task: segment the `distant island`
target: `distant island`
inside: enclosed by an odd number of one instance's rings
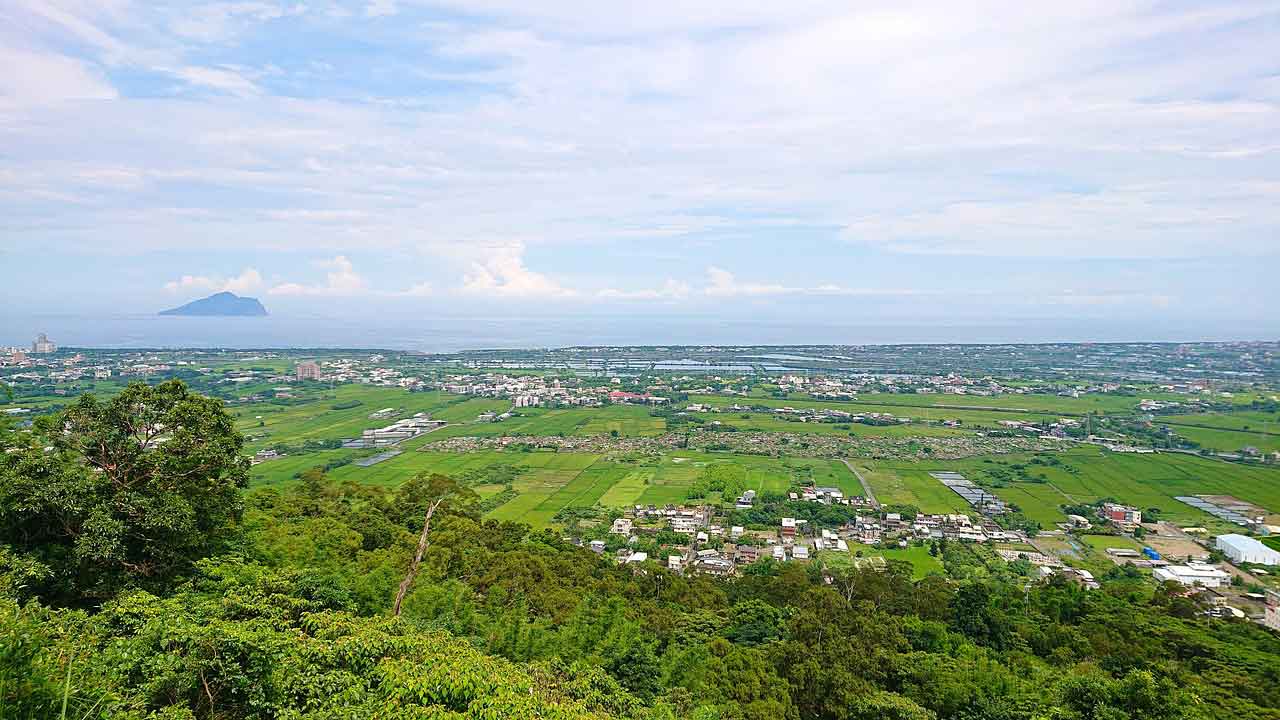
[[[263,305],[255,298],[241,297],[229,292],[219,292],[211,296],[193,301],[178,307],[162,311],[158,315],[187,316],[220,316],[241,317],[264,316],[268,314]]]

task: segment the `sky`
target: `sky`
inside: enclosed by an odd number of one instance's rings
[[[14,313],[152,313],[223,289],[260,298],[275,315],[655,317],[656,343],[663,318],[740,322],[998,324],[1070,321],[1105,335],[1161,327],[1184,339],[1280,335],[1280,2],[865,2],[831,1],[569,2],[562,0],[360,0],[356,2],[131,2],[127,0],[0,0],[0,301]]]

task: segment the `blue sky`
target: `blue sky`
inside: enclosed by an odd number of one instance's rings
[[[588,3],[551,1],[172,2],[0,0],[0,257],[5,305],[20,312],[152,311],[223,289],[258,296],[276,313],[450,312],[768,318],[871,318],[949,323],[1083,319],[1114,327],[1177,326],[1188,338],[1229,327],[1238,336],[1276,337],[1280,289],[1280,2],[808,2]]]

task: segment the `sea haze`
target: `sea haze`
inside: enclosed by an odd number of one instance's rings
[[[872,318],[841,325],[837,320],[758,321],[725,320],[701,316],[661,317],[627,316],[449,316],[389,317],[381,316],[332,318],[280,315],[264,317],[161,317],[150,315],[29,314],[14,316],[0,314],[0,345],[26,346],[41,331],[62,346],[113,348],[144,347],[358,347],[440,352],[490,348],[552,347],[576,345],[653,345],[988,343],[1266,340],[1256,328],[1219,327],[1209,331],[1145,323],[1129,325],[1070,319],[950,323],[924,320],[914,323],[895,320],[878,324]]]

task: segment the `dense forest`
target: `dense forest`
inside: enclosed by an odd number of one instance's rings
[[[86,396],[28,429],[0,429],[0,718],[328,719],[345,718],[558,718],[1124,720],[1280,718],[1280,638],[1252,623],[1205,618],[1196,600],[1119,569],[1091,592],[1064,581],[1033,582],[1018,563],[1005,563],[981,545],[950,544],[940,550],[945,573],[915,579],[904,562],[861,571],[764,560],[735,578],[683,576],[655,566],[624,566],[567,542],[556,533],[482,519],[480,499],[454,478],[419,475],[391,488],[333,482],[316,469],[284,489],[248,489],[243,442],[220,403],[173,383],[133,386],[107,402]]]

